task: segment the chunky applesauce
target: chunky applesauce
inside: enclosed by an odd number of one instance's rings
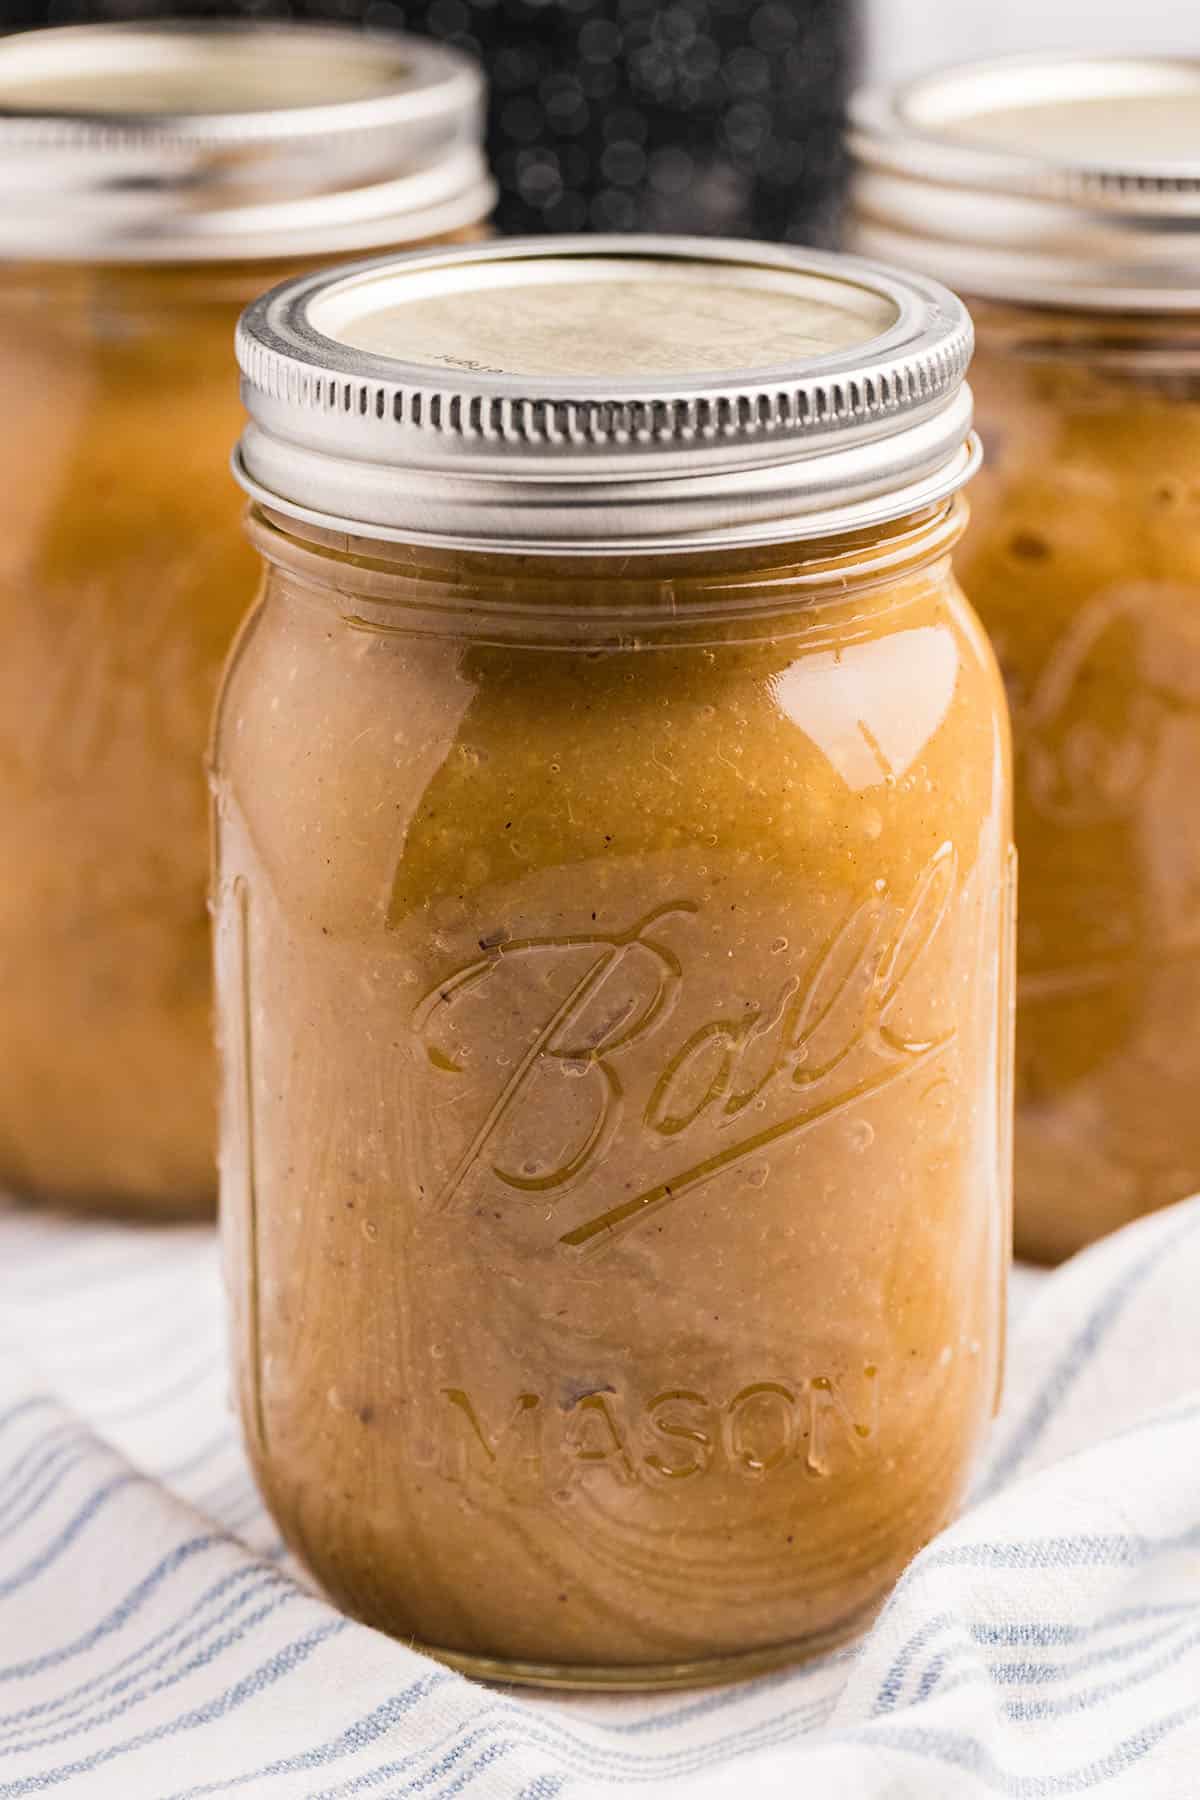
[[[0,215],[0,381],[5,427],[0,455],[0,1113],[0,1187],[85,1207],[164,1215],[211,1209],[215,1187],[215,1072],[211,1041],[211,950],[206,907],[208,827],[202,756],[221,664],[258,581],[227,459],[241,422],[232,336],[244,304],[293,269],[321,264],[341,247],[451,241],[474,234],[490,193],[477,146],[480,81],[467,61],[407,39],[301,25],[196,23],[72,27],[5,37],[0,45],[0,153],[10,174]]]
[[[964,579],[992,636],[1007,684],[1014,726],[1016,834],[1022,866],[1017,1050],[1016,1229],[1020,1253],[1050,1261],[1200,1185],[1200,841],[1188,825],[1200,782],[1200,338],[1187,318],[1168,323],[992,305],[978,307],[979,347],[972,374],[986,457],[961,558]]]
[[[644,1680],[824,1642],[859,1621],[956,1506],[996,1394],[1005,1255],[1008,864],[1007,739],[995,665],[948,569],[962,514],[942,510],[871,543],[811,545],[697,566],[564,569],[537,559],[452,558],[380,544],[320,541],[260,514],[253,529],[270,571],[225,683],[216,740],[218,978],[227,1080],[223,1199],[243,1415],[258,1480],[288,1540],[338,1602],[368,1621],[469,1663],[566,1667],[578,1678]]]
[[[256,272],[130,270],[47,266],[0,273],[0,385],[8,399],[0,472],[4,524],[0,549],[0,859],[8,872],[0,897],[0,1184],[82,1203],[181,1211],[211,1203],[214,1180],[208,924],[205,903],[207,824],[200,756],[221,661],[255,585],[255,565],[239,529],[237,494],[222,453],[239,415],[227,344],[241,296],[254,292]]]
[[[0,268],[0,379],[8,425],[0,452],[0,861],[9,872],[0,892],[0,1185],[89,1207],[162,1214],[210,1209],[215,1191],[215,1078],[211,1040],[211,952],[206,907],[208,824],[202,756],[221,664],[259,580],[227,458],[242,419],[230,343],[241,307],[283,272],[263,266],[159,269],[43,265]]]

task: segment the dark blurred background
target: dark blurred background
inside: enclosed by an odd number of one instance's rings
[[[419,32],[462,47],[482,59],[491,84],[490,155],[502,192],[496,223],[505,233],[594,229],[720,232],[827,244],[833,235],[844,178],[839,126],[855,59],[856,9],[852,0],[298,0],[241,0],[241,4],[155,4],[153,0],[0,0],[0,29],[159,16],[229,16],[318,18]]]

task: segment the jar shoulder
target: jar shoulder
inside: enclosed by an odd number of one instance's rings
[[[699,868],[750,860],[803,875],[835,895],[858,890],[865,870],[886,867],[901,885],[914,880],[940,842],[955,841],[968,857],[1007,810],[1007,729],[1001,685],[984,633],[947,571],[902,591],[758,637],[580,646],[491,642],[370,627],[275,578],[230,667],[213,751],[217,787],[240,811],[278,881],[308,883],[340,917],[385,901],[395,917],[440,896],[543,870],[604,866],[615,858],[697,857]]]

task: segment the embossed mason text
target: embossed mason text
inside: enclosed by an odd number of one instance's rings
[[[749,1382],[733,1393],[712,1395],[687,1385],[667,1387],[642,1402],[608,1385],[570,1395],[556,1404],[536,1391],[522,1391],[505,1411],[490,1410],[464,1386],[444,1388],[435,1459],[450,1480],[491,1482],[515,1492],[572,1483],[603,1471],[624,1486],[641,1483],[667,1488],[722,1471],[756,1482],[787,1469],[814,1479],[831,1477],[861,1462],[879,1426],[878,1370],[866,1363],[855,1380],[852,1400],[844,1383],[819,1375],[798,1380]]]

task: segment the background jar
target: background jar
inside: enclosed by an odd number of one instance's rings
[[[1004,670],[1014,722],[1016,830],[1021,866],[1015,1204],[1017,1253],[1051,1261],[1200,1185],[1200,1143],[1195,1098],[1200,1072],[1200,332],[1200,265],[1197,254],[1200,70],[1183,60],[1012,59],[938,74],[897,92],[861,95],[854,110],[854,244],[947,280],[968,296],[978,331],[973,380],[986,456],[959,565]]]
[[[88,26],[15,36],[0,44],[0,383],[5,412],[0,464],[0,857],[0,1185],[83,1205],[167,1214],[211,1206],[215,1187],[215,1097],[206,905],[207,825],[202,756],[220,665],[257,580],[227,459],[240,419],[231,336],[243,305],[290,269],[358,249],[474,235],[492,197],[478,146],[482,82],[464,58],[430,46],[317,26]]]
[[[966,316],[945,291],[797,252],[700,240],[570,239],[443,254],[287,285],[250,310],[239,337],[251,423],[239,456],[268,577],[222,688],[214,750],[218,1007],[224,1070],[222,1210],[242,1418],[258,1481],[288,1540],[340,1605],[477,1673],[583,1684],[653,1685],[715,1678],[808,1652],[854,1628],[956,1504],[997,1392],[1007,1239],[1011,881],[1006,720],[994,661],[949,568],[970,448]]]

